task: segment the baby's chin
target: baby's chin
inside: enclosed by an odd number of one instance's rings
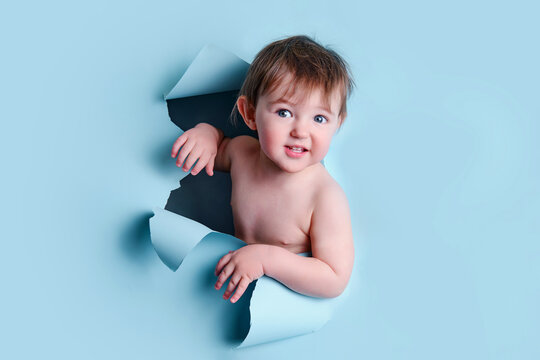
[[[299,162],[295,164],[296,163],[288,164],[275,164],[283,171],[292,174],[301,173],[307,170],[311,169],[315,166],[321,165],[320,161],[315,161],[317,162],[301,163]]]

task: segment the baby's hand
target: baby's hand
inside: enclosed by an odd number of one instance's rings
[[[190,174],[196,175],[205,167],[208,175],[212,177],[215,158],[219,145],[224,135],[217,129],[211,125],[204,123],[200,123],[195,127],[185,132],[177,139],[173,145],[171,155],[174,159],[178,154],[176,164],[179,168],[183,164],[183,171],[187,171],[197,162]]]
[[[235,251],[231,251],[220,259],[215,270],[215,275],[219,275],[218,279],[215,285],[215,289],[219,290],[228,278],[232,277],[223,296],[226,301],[236,288],[236,291],[230,300],[233,304],[242,296],[250,283],[264,275],[263,261],[266,251],[264,244],[251,244],[243,247]]]

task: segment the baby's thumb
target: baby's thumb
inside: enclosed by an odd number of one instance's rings
[[[209,161],[207,165],[206,166],[206,171],[209,176],[213,176],[213,170],[215,158],[215,156],[212,156]]]

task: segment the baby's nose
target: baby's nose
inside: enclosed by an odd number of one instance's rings
[[[297,121],[299,122],[296,122],[291,130],[291,136],[297,138],[306,138],[308,135],[307,127],[305,123],[301,121]]]

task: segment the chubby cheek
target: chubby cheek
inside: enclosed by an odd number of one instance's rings
[[[320,138],[313,142],[312,153],[313,151],[313,156],[319,161],[323,159],[326,155],[329,149],[332,138]]]
[[[271,130],[262,128],[259,132],[259,140],[262,150],[268,155],[280,150],[282,144],[281,143],[278,133],[272,132]]]

